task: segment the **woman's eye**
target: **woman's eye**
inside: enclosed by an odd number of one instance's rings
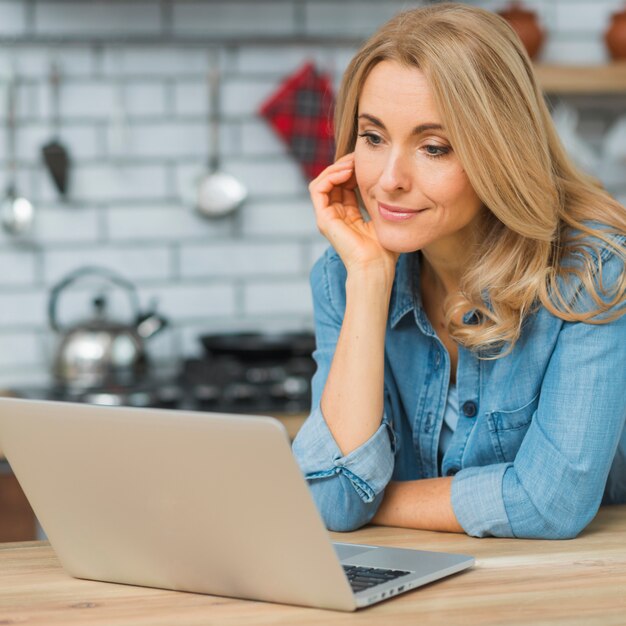
[[[439,157],[448,154],[450,149],[447,147],[431,144],[424,146],[427,155],[431,157]]]
[[[365,132],[357,135],[365,139],[365,143],[371,146],[376,146],[380,145],[381,139],[379,136],[372,133]]]

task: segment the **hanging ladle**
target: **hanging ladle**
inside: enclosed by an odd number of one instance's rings
[[[15,146],[16,126],[16,81],[14,69],[10,68],[6,86],[7,116],[7,145],[8,173],[8,181],[4,197],[0,206],[0,213],[2,225],[5,231],[13,235],[24,235],[31,230],[34,218],[34,207],[30,201],[16,192],[16,150]]]
[[[196,209],[202,215],[208,217],[219,217],[229,214],[241,205],[247,197],[247,191],[244,185],[233,175],[220,171],[219,156],[219,105],[220,101],[219,86],[220,81],[218,63],[216,58],[209,73],[210,116],[209,125],[210,134],[209,141],[209,172],[203,176],[199,182]]]

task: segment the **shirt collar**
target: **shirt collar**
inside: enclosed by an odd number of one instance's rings
[[[396,267],[396,272],[390,307],[390,325],[393,329],[407,313],[413,311],[416,322],[426,332],[433,331],[428,321],[422,305],[420,289],[420,252],[409,253],[400,254]],[[463,324],[479,324],[479,314],[475,309],[465,313],[463,317]]]
[[[391,298],[390,315],[390,325],[393,329],[406,314],[418,308],[421,310],[421,298],[419,288],[419,253],[414,253],[400,254],[396,267],[396,274]]]

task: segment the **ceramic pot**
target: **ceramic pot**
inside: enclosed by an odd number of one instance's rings
[[[605,43],[613,60],[622,60],[626,59],[626,9],[612,14],[611,21],[605,35]]]
[[[497,13],[508,21],[511,26],[516,32],[524,45],[531,59],[535,59],[539,53],[545,40],[545,33],[540,26],[537,14],[533,11],[524,8],[520,1],[513,1],[509,7]]]

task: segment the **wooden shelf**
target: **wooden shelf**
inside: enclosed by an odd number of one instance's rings
[[[535,72],[544,91],[549,94],[626,94],[626,60],[602,65],[577,66],[561,65],[545,65],[539,64],[535,66]]]

